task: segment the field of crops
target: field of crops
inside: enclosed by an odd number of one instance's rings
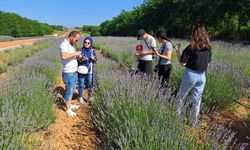
[[[136,38],[110,37],[95,37],[95,47],[100,50],[104,55],[116,61],[111,63],[109,60],[100,60],[97,66],[97,80],[98,84],[97,91],[99,101],[96,112],[93,113],[93,120],[95,120],[97,126],[104,134],[104,147],[108,148],[114,148],[129,149],[133,148],[138,149],[142,147],[145,149],[167,149],[171,148],[182,149],[200,149],[211,146],[211,149],[215,144],[210,141],[215,141],[212,136],[203,141],[199,131],[202,126],[202,119],[199,127],[195,129],[197,134],[190,137],[187,132],[188,127],[182,127],[185,123],[176,121],[173,111],[175,98],[171,96],[171,91],[178,89],[180,84],[183,70],[176,61],[175,52],[173,55],[173,64],[174,68],[170,79],[171,88],[163,95],[156,98],[158,81],[149,81],[140,77],[131,77],[131,73],[127,72],[136,66],[136,60],[133,53],[136,42]],[[237,44],[232,44],[221,42],[213,42],[213,60],[209,68],[207,75],[207,82],[203,97],[203,103],[202,114],[206,114],[210,112],[228,107],[232,107],[235,105],[234,101],[249,97],[250,79],[248,72],[250,60],[249,58],[250,54],[249,47]],[[173,43],[181,42],[183,47],[187,46],[188,42],[186,41],[175,39]],[[215,133],[219,135],[226,133],[222,130]],[[183,116],[183,121],[188,120],[187,116]],[[226,145],[231,141],[227,139]],[[213,135],[208,132],[206,135]],[[184,145],[181,141],[186,141]],[[189,104],[187,103],[187,109]]]
[[[237,44],[232,44],[221,42],[216,41],[212,43],[212,51],[213,55],[211,64],[207,73],[207,81],[205,90],[203,96],[203,101],[206,107],[210,109],[222,108],[231,104],[235,100],[246,97],[250,97],[250,76],[249,72],[250,66],[250,47]],[[118,62],[121,68],[125,67],[132,68],[136,68],[136,59],[134,56],[134,51],[136,42],[136,38],[108,37],[95,37],[95,44],[97,49],[101,49],[104,54],[109,57]],[[183,70],[179,65],[176,60],[175,52],[173,54],[173,64],[174,66],[170,82],[173,88],[177,89],[181,81],[181,77]],[[186,41],[174,39],[173,42],[174,43],[182,42],[182,49],[189,43]]]
[[[155,78],[149,78],[134,74],[133,70],[136,66],[136,59],[134,56],[134,50],[136,43],[136,39],[131,37],[94,37],[95,47],[103,54],[98,54],[98,62],[95,69],[95,96],[96,102],[92,110],[91,115],[92,120],[101,143],[100,149],[146,149],[144,150],[160,149],[226,149],[232,146],[239,149],[246,147],[246,144],[234,140],[235,132],[221,125],[213,123],[204,129],[204,123],[201,118],[196,128],[188,126],[188,115],[190,112],[189,104],[187,103],[180,121],[175,116],[176,101],[173,92],[178,90],[181,81],[181,77],[183,70],[176,61],[175,52],[173,55],[173,70],[170,81],[171,87],[163,91],[158,92],[159,86],[159,81]],[[53,106],[56,98],[52,91],[52,87],[56,84],[60,71],[60,59],[58,51],[58,47],[62,39],[57,40],[50,40],[50,42],[41,43],[30,48],[24,48],[19,50],[28,55],[16,60],[18,53],[3,52],[4,55],[13,57],[14,63],[6,66],[4,75],[0,79],[0,106],[1,110],[0,121],[0,149],[35,149],[40,143],[33,137],[33,133],[36,133],[45,128],[55,120],[56,116]],[[203,97],[202,115],[209,113],[235,105],[234,101],[243,98],[249,97],[250,81],[250,57],[249,47],[237,44],[231,44],[217,41],[213,43],[213,60],[209,68],[207,75],[207,82]],[[175,39],[174,43],[181,42],[183,47],[187,46],[187,41]],[[77,45],[82,46],[81,41]]]
[[[0,149],[27,149],[32,147],[38,143],[31,134],[45,127],[52,122],[55,118],[53,107],[55,97],[51,91],[52,86],[56,83],[58,76],[60,68],[60,60],[58,54],[57,47],[59,43],[54,40],[50,47],[44,48],[39,49],[39,52],[35,53],[33,56],[28,58],[14,67],[9,67],[8,70],[0,80],[0,107],[1,111],[0,120],[1,124],[0,129],[1,136],[0,137]],[[27,52],[32,53],[31,48],[27,48]],[[18,49],[21,51],[26,51],[23,49]],[[18,57],[17,55],[14,57]]]

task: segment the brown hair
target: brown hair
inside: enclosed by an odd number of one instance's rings
[[[68,36],[68,38],[73,37],[75,37],[79,34],[80,35],[79,31],[71,31]]]
[[[211,45],[209,37],[206,30],[205,31],[205,27],[203,25],[199,25],[199,24],[194,28],[191,38],[191,45],[190,45],[192,49],[199,50],[209,50],[211,49]]]

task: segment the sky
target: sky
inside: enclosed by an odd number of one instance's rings
[[[62,25],[66,27],[80,27],[83,25],[98,25],[104,21],[109,20],[118,15],[119,15],[122,10],[128,11],[133,9],[133,8],[142,4],[144,0],[67,0],[8,0],[0,0],[0,11],[16,13],[24,17],[44,23],[47,23],[51,25]]]

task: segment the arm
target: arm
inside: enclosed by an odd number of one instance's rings
[[[176,52],[177,58],[181,66],[185,67],[186,65],[186,63],[181,62],[181,57],[180,50],[181,44],[179,43],[174,47],[176,48]]]
[[[172,51],[170,51],[168,50],[165,55],[158,54],[160,53],[157,51],[155,51],[156,55],[163,59],[170,60],[171,60]]]
[[[145,43],[149,49],[147,50],[142,51],[141,55],[145,55],[154,54],[156,50],[156,42],[154,38],[153,38],[149,44],[146,44],[148,43],[144,40]]]
[[[159,57],[161,58],[159,59],[171,60],[172,55],[172,51],[173,47],[172,44],[168,43],[164,43],[164,47],[163,45],[161,49],[160,47],[161,53],[157,52],[159,51],[155,51],[156,55]],[[166,51],[165,54],[164,53],[163,55],[164,51]]]
[[[142,51],[141,54],[142,55],[154,54],[155,53],[155,49],[154,47],[152,51],[151,49]]]
[[[70,54],[63,52],[61,52],[61,59],[64,60],[65,60],[77,57],[81,55],[81,52],[77,52]]]

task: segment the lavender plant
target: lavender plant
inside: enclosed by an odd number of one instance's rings
[[[54,45],[51,47],[35,54],[31,57],[27,59],[23,62],[17,67],[9,68],[6,74],[7,79],[1,79],[0,98],[0,106],[1,110],[0,121],[1,124],[0,129],[0,149],[31,149],[35,147],[37,143],[36,139],[32,139],[32,133],[46,126],[52,122],[55,118],[53,109],[53,105],[55,97],[52,92],[51,88],[56,82],[60,67],[59,68],[60,62],[57,49],[58,41],[54,41]]]
[[[212,61],[207,73],[207,81],[205,90],[203,95],[203,99],[204,105],[207,109],[216,108],[222,108],[227,106],[232,103],[236,100],[242,97],[249,96],[249,90],[250,85],[248,81],[250,77],[248,76],[249,68],[249,46],[243,46],[239,44],[233,44],[217,41],[213,41],[212,46],[213,56]],[[117,62],[123,67],[129,67],[136,66],[136,59],[133,53],[134,47],[136,43],[136,39],[131,37],[95,37],[95,46],[103,52],[107,56],[111,58]],[[183,70],[179,65],[176,59],[175,52],[173,54],[173,70],[170,78],[170,84],[173,89],[178,89],[180,84]],[[183,47],[188,46],[188,41],[184,40],[177,39],[173,39],[172,42],[175,43],[181,42]],[[123,52],[127,54],[125,56]]]
[[[96,77],[97,83],[95,88],[97,92],[97,99],[96,106],[91,115],[97,129],[101,132],[102,146],[103,149],[167,149],[226,149],[229,145],[234,135],[235,134],[221,126],[213,126],[202,136],[200,128],[193,128],[186,126],[184,122],[177,119],[175,115],[175,103],[174,99],[171,95],[172,90],[164,89],[164,95],[162,90],[159,90],[159,81],[156,79],[133,75],[126,71],[116,70],[119,66],[118,64],[112,61],[99,57],[99,62],[96,67]]]

